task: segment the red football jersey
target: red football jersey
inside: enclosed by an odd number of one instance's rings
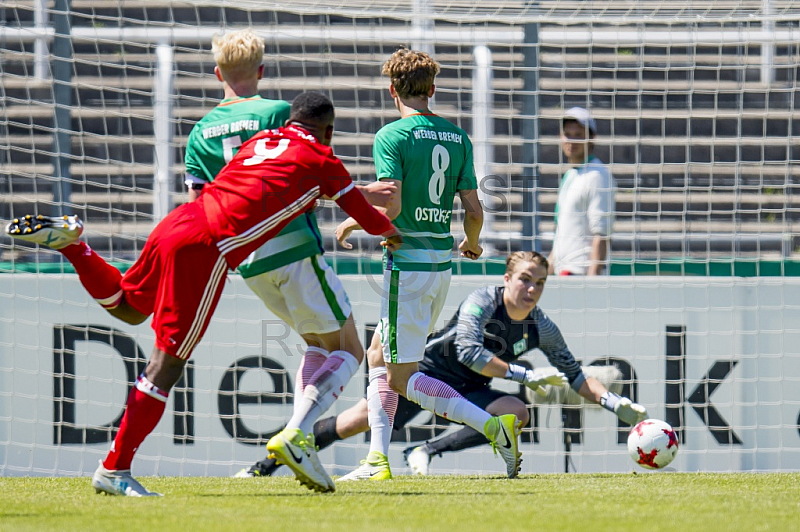
[[[329,146],[319,143],[316,138],[299,128],[290,126],[260,132],[243,144],[234,158],[220,172],[212,183],[206,185],[198,201],[203,207],[211,233],[216,238],[218,247],[233,269],[252,252],[277,233],[292,219],[301,213],[314,207],[316,199],[324,195],[335,199],[354,188],[348,172]]]

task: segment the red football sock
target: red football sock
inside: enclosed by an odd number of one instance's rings
[[[109,264],[92,250],[86,243],[81,241],[75,244],[64,247],[60,251],[74,266],[81,282],[92,297],[97,300],[100,305],[107,309],[115,308],[121,302],[123,293],[120,287],[122,276],[119,270]]]
[[[158,399],[134,387],[129,396],[126,410],[123,416],[120,427],[113,444],[103,464],[107,470],[125,470],[130,469],[133,458],[138,448],[143,441],[154,429],[158,423],[165,409],[166,401]]]

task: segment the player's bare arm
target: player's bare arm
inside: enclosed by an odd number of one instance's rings
[[[587,271],[587,275],[600,275],[604,269],[607,256],[609,241],[608,237],[600,235],[594,235],[592,242],[592,246],[590,254],[590,264]]]
[[[508,373],[509,368],[509,364],[495,356],[493,356],[484,367],[480,370],[480,374],[486,376],[497,378],[505,378]]]
[[[348,219],[359,228],[364,228],[371,234],[380,234],[385,238],[379,244],[390,251],[396,251],[402,244],[403,240],[402,236],[386,214],[387,208],[383,207],[375,207],[369,204],[358,189],[353,188],[335,199],[340,207],[352,216]]]
[[[483,251],[478,242],[483,223],[483,212],[476,189],[459,191],[460,198],[465,211],[464,224],[465,238],[459,246],[461,256],[474,260],[480,257]]]
[[[366,185],[356,185],[356,187],[364,196],[368,203],[376,207],[390,208],[392,203],[399,201],[397,194],[398,189],[396,183],[391,180],[384,180],[370,183]]]
[[[604,385],[596,379],[588,376],[578,391],[580,395],[591,402],[599,404],[604,393],[608,392]]]
[[[382,179],[368,186],[382,185],[380,188],[385,184],[394,189],[392,199],[384,206],[377,205],[371,201],[370,202],[379,211],[385,214],[391,220],[396,219],[402,211],[402,202],[398,199],[402,197],[402,181],[391,179]],[[336,239],[344,249],[351,249],[354,247],[347,240],[353,231],[363,229],[354,218],[350,217],[338,225],[335,231]],[[368,201],[370,199],[365,195]]]

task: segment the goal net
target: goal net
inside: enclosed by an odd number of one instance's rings
[[[268,2],[19,0],[0,6],[0,221],[31,213],[75,213],[86,221],[85,238],[94,249],[124,270],[133,262],[158,219],[185,201],[183,156],[188,131],[223,98],[210,51],[212,35],[250,26],[266,39],[265,72],[258,91],[265,97],[290,101],[303,90],[319,90],[331,96],[338,110],[333,148],[358,182],[375,180],[371,148],[376,131],[398,117],[379,66],[401,45],[431,52],[442,67],[432,108],[470,133],[486,216],[483,237],[487,259],[476,262],[455,260],[452,287],[440,326],[473,288],[502,282],[505,255],[514,250],[551,251],[560,178],[570,167],[561,149],[560,127],[565,108],[588,107],[598,123],[594,149],[617,183],[610,274],[600,279],[552,279],[540,305],[561,328],[574,355],[585,365],[615,365],[622,375],[615,385],[680,430],[683,448],[673,467],[682,470],[795,469],[800,450],[796,297],[797,200],[800,123],[800,2],[790,0],[690,1],[435,1]],[[0,237],[0,475],[90,473],[109,447],[130,386],[154,343],[150,328],[117,323],[87,297],[61,254]],[[211,327],[170,400],[164,419],[137,455],[136,473],[228,475],[262,456],[264,439],[288,419],[302,341],[274,318],[234,274]],[[549,403],[531,403],[531,424],[523,433],[524,471],[630,471],[624,432],[612,415],[596,407],[567,404],[556,394]],[[344,215],[331,203],[317,207],[327,258],[344,278],[363,337],[379,311],[378,241],[364,234],[353,238],[354,252],[336,246],[332,230]],[[503,465],[483,447],[434,459],[433,472],[500,472]],[[454,429],[420,415],[392,446],[392,467],[403,473],[402,448]],[[366,452],[365,435],[336,443],[321,456],[336,474],[350,470]],[[363,397],[365,385],[360,375],[333,409],[340,413]],[[496,387],[530,400],[517,386],[500,381]],[[463,235],[459,207],[453,213],[454,236]],[[537,367],[547,362],[539,352],[526,358]]]

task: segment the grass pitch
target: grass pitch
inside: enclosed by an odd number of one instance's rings
[[[525,475],[516,480],[484,476],[398,477],[389,482],[363,482],[340,484],[335,494],[313,494],[288,477],[243,479],[217,478],[139,478],[150,489],[167,494],[164,498],[140,499],[95,495],[88,478],[0,478],[0,530],[102,530],[129,529],[190,532],[215,531],[279,530],[288,532],[413,530],[462,532],[467,531],[495,532],[507,530],[671,531],[680,530],[724,531],[800,530],[800,474],[658,474],[558,475]]]

